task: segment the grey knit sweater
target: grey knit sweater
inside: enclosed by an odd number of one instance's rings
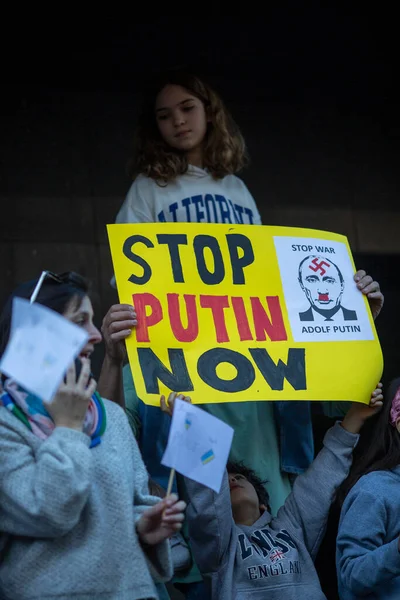
[[[136,535],[135,522],[146,507],[154,504],[159,500],[148,494],[148,476],[126,417],[121,408],[106,400],[107,428],[100,445],[89,450],[90,438],[84,434],[64,427],[56,428],[48,440],[42,441],[4,407],[0,407],[0,529],[5,550],[0,566],[0,598],[4,600],[94,600],[118,600],[157,599],[157,594],[152,579],[162,581],[170,579],[172,575],[170,556],[167,542],[149,550],[143,550]]]

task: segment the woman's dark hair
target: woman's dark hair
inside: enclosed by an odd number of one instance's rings
[[[178,69],[162,74],[147,93],[135,133],[134,148],[134,155],[130,163],[130,173],[133,179],[141,173],[153,179],[160,185],[164,186],[179,175],[186,173],[188,166],[186,154],[170,147],[163,139],[159,131],[156,119],[155,110],[156,99],[160,91],[168,85],[174,85],[182,87],[202,102],[210,119],[204,145],[204,166],[215,178],[220,179],[229,174],[233,174],[241,170],[248,162],[247,152],[244,140],[238,127],[228,111],[219,95],[204,81],[198,77],[185,71]]]
[[[371,424],[373,427],[372,433],[368,436],[363,433],[361,438],[362,444],[354,461],[348,477],[339,488],[337,499],[340,505],[342,505],[347,495],[353,487],[363,475],[376,471],[393,469],[400,464],[400,435],[396,428],[390,423],[390,413],[393,400],[400,386],[400,378],[395,378],[390,384],[385,395],[384,404],[382,409],[375,419],[371,419]],[[365,433],[369,433],[368,428]]]
[[[243,462],[239,462],[229,461],[227,465],[227,470],[229,474],[238,474],[244,476],[253,486],[257,494],[260,505],[265,505],[270,513],[269,499],[269,495],[265,487],[267,480],[263,480],[257,475],[255,471],[247,467]]]
[[[54,276],[50,274],[45,277],[35,302],[45,306],[62,315],[71,303],[75,302],[77,307],[79,307],[84,297],[88,295],[89,289],[89,285],[85,278],[73,272],[69,272]],[[18,297],[28,299],[30,298],[39,279],[36,279],[19,285],[7,300],[0,315],[0,357],[2,356],[9,340],[12,312],[13,298]]]

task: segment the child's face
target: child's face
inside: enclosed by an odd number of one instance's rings
[[[242,504],[250,505],[255,508],[259,508],[260,504],[256,491],[253,485],[241,474],[229,473],[228,475],[230,488],[231,502],[233,510],[234,508]]]
[[[202,101],[180,86],[174,85],[167,85],[157,96],[155,109],[157,122],[160,133],[165,142],[173,148],[186,152],[192,151],[200,146],[203,142],[207,128],[207,119],[205,109]]]

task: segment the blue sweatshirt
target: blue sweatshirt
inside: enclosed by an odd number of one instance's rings
[[[400,466],[390,471],[376,471],[363,476],[352,489],[345,500],[342,511],[337,542],[337,566],[340,600],[354,600],[360,598],[371,600],[380,599],[400,600],[400,557],[399,546],[400,524]]]

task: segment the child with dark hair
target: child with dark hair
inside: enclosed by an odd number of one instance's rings
[[[371,599],[400,599],[400,400],[400,377],[391,382],[386,394],[384,406],[374,430],[374,434],[365,452],[355,464],[348,477],[339,490],[339,499],[343,504],[340,520],[337,542],[337,566],[340,600],[354,600],[361,597]]]
[[[253,486],[258,498],[260,505],[264,505],[269,512],[271,512],[269,504],[269,495],[265,486],[268,482],[260,478],[253,469],[246,466],[241,462],[228,461],[226,468],[229,475],[229,480],[242,481],[243,479],[248,481]]]
[[[351,464],[353,450],[358,440],[358,434],[365,420],[377,412],[382,404],[381,384],[372,394],[369,405],[354,403],[341,423],[337,423],[327,433],[324,440],[324,447],[306,472],[297,477],[290,495],[275,517],[268,511],[268,495],[261,490],[262,482],[253,471],[239,464],[229,464],[218,493],[186,477],[185,482],[189,500],[187,514],[191,544],[195,559],[205,580],[211,586],[211,599],[216,600],[262,600],[324,600],[325,596],[321,589],[317,573],[313,562],[324,534],[329,510],[338,488],[347,475]],[[161,409],[172,416],[176,394],[170,394],[168,403],[161,397]],[[191,401],[186,397],[179,395],[180,399]]]

